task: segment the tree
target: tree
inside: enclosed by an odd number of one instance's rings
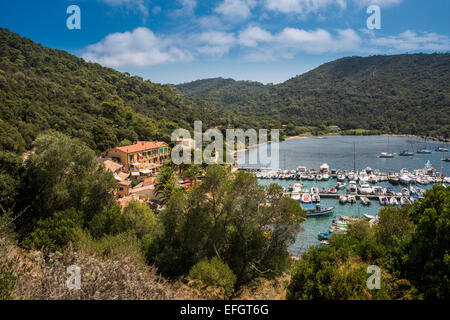
[[[449,252],[450,236],[450,189],[442,186],[434,186],[432,190],[426,191],[424,199],[415,203],[411,210],[410,215],[412,221],[416,224],[416,229],[409,242],[405,244],[401,253],[396,260],[396,265],[400,270],[401,274],[408,279],[418,290],[423,298],[428,299],[439,299],[448,300],[450,291],[450,256]]]
[[[133,199],[124,209],[123,214],[125,230],[133,233],[140,239],[146,236],[154,238],[157,233],[157,221],[155,216],[150,208],[145,204],[139,202]]]
[[[177,189],[176,182],[176,175],[174,171],[171,167],[164,167],[159,174],[155,182],[155,194],[160,202],[164,205],[168,202],[171,196],[175,193]]]
[[[35,152],[29,156],[25,163],[25,171],[19,198],[20,209],[28,209],[19,217],[18,222],[22,236],[31,231],[39,219],[44,219],[50,216],[56,211],[62,211],[73,208],[84,212],[86,221],[91,221],[94,215],[114,205],[114,191],[117,184],[112,174],[104,169],[98,162],[94,152],[79,140],[70,138],[60,133],[54,132],[49,132],[38,137],[34,144],[36,148]]]

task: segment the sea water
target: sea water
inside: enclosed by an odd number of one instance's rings
[[[448,144],[436,142],[431,142],[416,138],[393,136],[331,136],[329,137],[316,137],[295,139],[284,141],[279,144],[279,164],[281,169],[291,170],[301,166],[318,169],[322,163],[326,163],[333,169],[351,170],[355,167],[359,171],[369,167],[388,173],[390,171],[398,172],[403,168],[410,170],[423,168],[428,160],[437,172],[442,172],[446,176],[450,175],[449,164],[440,160],[450,155],[434,151],[437,146],[444,146],[448,148]],[[330,206],[335,207],[334,213],[326,216],[308,218],[302,224],[303,230],[297,234],[296,240],[289,250],[292,255],[300,255],[310,247],[319,244],[317,237],[318,233],[327,232],[332,222],[333,216],[361,216],[365,213],[375,216],[382,207],[377,200],[371,199],[371,206],[363,206],[359,200],[354,204],[340,204],[338,199],[325,199],[321,198],[321,207]],[[316,186],[321,190],[337,183],[335,179],[327,181],[300,181],[309,188]],[[276,183],[286,188],[296,181],[292,180],[260,179],[259,184],[264,185]],[[415,151],[420,148],[426,148],[432,150],[433,154],[417,154],[407,157],[402,157],[397,154],[403,150]],[[244,167],[264,167],[257,164],[248,164],[249,154],[258,151],[258,146],[238,155],[240,159],[245,159],[247,163],[240,165]],[[403,187],[402,185],[392,186],[388,181],[375,184],[384,187],[392,187],[396,192],[400,192]],[[376,156],[382,152],[394,153],[394,158],[380,158]],[[419,186],[424,189],[430,189],[433,185]],[[338,193],[345,193],[344,188]]]

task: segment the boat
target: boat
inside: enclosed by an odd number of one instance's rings
[[[302,209],[305,210],[306,214],[306,217],[310,217],[319,216],[325,215],[333,212],[334,208],[335,207],[321,207],[320,204],[312,204],[308,205],[302,205]]]
[[[366,205],[370,205],[371,203],[370,199],[368,197],[364,196],[363,195],[360,199],[363,204]]]
[[[337,176],[337,180],[341,182],[344,181],[345,181],[346,178],[344,174],[338,174]]]
[[[337,189],[333,187],[331,188],[327,191],[331,194],[336,194],[337,193]]]
[[[407,185],[411,183],[412,182],[412,178],[408,175],[406,174],[402,174],[399,179],[399,182],[404,185]]]
[[[435,151],[438,152],[448,152],[449,150],[449,149],[442,146],[439,146],[435,148]]]
[[[348,195],[347,200],[349,203],[355,203],[356,201],[356,196],[354,195]]]
[[[359,192],[360,194],[364,194],[367,195],[372,193],[373,191],[372,187],[368,184],[361,184],[359,188]]]
[[[311,187],[311,194],[319,194],[319,189],[316,187]]]
[[[321,173],[328,173],[330,169],[330,166],[327,164],[325,163],[321,165],[319,169]]]
[[[332,237],[332,235],[328,233],[319,233],[318,235],[318,239],[321,240],[327,240]]]
[[[369,177],[368,182],[374,184],[378,182],[379,181],[379,177],[374,174],[373,174],[369,175]]]
[[[379,158],[394,158],[394,155],[391,153],[390,153],[383,152],[379,154],[378,157]]]
[[[389,183],[394,184],[392,185],[397,185],[399,182],[399,177],[394,173],[390,172],[388,176],[388,179]]]
[[[384,206],[388,204],[389,202],[388,198],[385,196],[380,196],[379,199],[379,203]]]
[[[346,203],[348,199],[347,200],[347,196],[343,195],[342,194],[339,198],[339,202],[342,204],[345,204]]]
[[[322,181],[322,177],[323,178],[321,174],[320,173],[316,176],[316,180],[320,181],[321,179]]]
[[[422,149],[419,149],[415,152],[418,154],[431,154],[432,152],[431,150],[424,148],[420,148]]]
[[[408,189],[406,188],[402,188],[402,191],[401,189],[402,196],[409,197],[410,195],[410,193]]]
[[[357,194],[357,189],[356,182],[354,181],[350,181],[349,184],[348,188],[348,192],[351,194]]]
[[[329,179],[329,174],[325,173],[322,175],[322,180],[324,181],[328,181]]]
[[[402,206],[407,205],[411,205],[411,203],[408,198],[403,196],[402,198],[401,196],[400,203]]]
[[[311,200],[311,195],[308,193],[303,193],[301,197],[301,201],[304,203],[311,203],[312,199]]]
[[[347,183],[342,182],[338,182],[336,185],[337,190],[338,189],[342,189],[345,188],[346,184]]]
[[[298,192],[292,192],[291,195],[291,199],[298,201],[301,199],[301,194]]]
[[[312,202],[319,203],[320,203],[320,195],[318,194],[314,194],[310,197],[312,198]]]
[[[446,157],[448,158],[442,158],[441,160],[445,162],[450,162],[450,157]]]
[[[370,221],[371,220],[375,219],[377,217],[372,215],[367,214],[363,214],[363,217]]]
[[[389,201],[389,204],[393,206],[397,206],[398,204],[398,202],[396,198],[395,197],[391,197]]]
[[[399,156],[414,156],[414,153],[406,150],[402,150],[401,152],[400,150]]]

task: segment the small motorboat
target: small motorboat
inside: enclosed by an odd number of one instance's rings
[[[351,194],[357,194],[357,186],[355,181],[350,181],[349,184],[348,188],[348,192]]]
[[[317,204],[303,205],[302,204],[302,209],[304,209],[306,213],[306,217],[310,217],[321,216],[326,215],[333,212],[334,211],[334,207],[321,207],[320,204],[316,203]]]
[[[337,194],[337,189],[334,187],[331,188],[327,191],[331,194]]]
[[[319,233],[318,235],[318,239],[321,240],[327,240],[332,237],[332,235],[328,233]]]
[[[450,149],[440,146],[439,146],[435,148],[435,151],[438,152],[448,152],[449,150]]]
[[[407,197],[402,196],[400,199],[400,204],[403,206],[407,205],[411,205],[411,203]]]
[[[359,188],[359,192],[362,194],[371,194],[373,191],[372,186],[371,188],[369,184],[361,184]]]
[[[328,181],[329,179],[329,174],[325,173],[322,175],[322,180],[324,181]]]
[[[404,188],[400,191],[402,192],[402,196],[409,197],[410,195],[410,193],[408,189],[406,188]]]
[[[401,152],[400,150],[399,156],[414,156],[414,153],[412,152],[410,152],[406,150],[402,150]]]
[[[301,197],[301,201],[304,203],[311,203],[312,199],[310,194],[308,193],[303,193]]]
[[[348,202],[352,204],[356,202],[356,196],[354,195],[348,195],[347,200]]]
[[[311,187],[311,194],[319,194],[319,188],[315,187]]]
[[[419,149],[415,152],[418,154],[431,154],[432,152],[431,150],[423,148]]]
[[[380,205],[381,205],[385,206],[389,204],[389,201],[387,197],[385,196],[381,196],[380,195],[379,200]]]
[[[341,182],[344,181],[345,181],[346,178],[344,174],[338,174],[337,176],[337,180]]]
[[[336,184],[336,188],[340,190],[341,189],[345,188],[346,184],[347,183],[341,182],[339,182]]]
[[[371,220],[375,219],[375,216],[367,214],[363,214],[363,217],[370,221]]]
[[[298,201],[301,199],[301,194],[298,192],[292,192],[291,195],[291,199]]]
[[[321,181],[323,178],[321,174],[320,173],[316,176],[316,180]]]
[[[339,198],[339,202],[342,204],[345,204],[346,203],[348,199],[347,200],[347,196],[343,195],[342,194]]]
[[[368,197],[364,196],[363,195],[360,199],[363,204],[366,205],[370,205],[371,203],[370,199]]]
[[[312,202],[319,203],[320,201],[320,195],[318,194],[314,194],[310,197],[312,198]]]
[[[395,197],[391,197],[389,201],[389,204],[392,206],[396,206],[398,205],[398,201]]]

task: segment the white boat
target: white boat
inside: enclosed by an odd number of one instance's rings
[[[363,217],[370,221],[371,220],[375,219],[375,216],[367,214],[363,214]]]
[[[355,181],[350,181],[349,184],[348,188],[348,192],[351,194],[357,194],[357,186]]]
[[[337,190],[338,189],[342,189],[345,188],[346,184],[347,183],[342,182],[338,182],[336,185]]]
[[[339,202],[342,204],[345,204],[346,203],[348,199],[347,200],[347,196],[343,195],[342,194],[339,198]]]
[[[322,175],[322,180],[324,181],[328,181],[329,179],[329,174],[325,173]]]
[[[323,177],[321,176],[323,175],[319,174],[316,176],[316,180],[321,181]]]
[[[355,203],[356,201],[356,196],[354,195],[348,195],[347,200],[349,203]]]
[[[312,201],[311,195],[308,193],[304,193],[303,195],[302,193],[301,200],[304,203],[311,203]]]
[[[346,177],[344,176],[346,175],[340,174],[337,176],[337,180],[343,182],[341,181],[345,181]]]
[[[361,184],[368,183],[369,179],[369,176],[365,173],[367,172],[361,172],[359,176],[360,185]]]
[[[365,184],[361,184],[359,188],[359,192],[362,194],[367,195],[372,193],[373,191],[372,187],[368,184],[367,183]]]
[[[380,180],[379,179],[376,175],[373,174],[369,175],[369,177],[368,182],[371,183],[376,183]]]
[[[291,195],[291,199],[298,201],[301,199],[301,194],[298,192],[292,192]]]
[[[320,172],[324,173],[328,173],[330,169],[330,166],[327,164],[325,163],[321,165],[319,169],[320,171]]]
[[[363,204],[366,205],[370,205],[371,203],[370,199],[368,197],[364,196],[363,195],[360,199]]]
[[[402,206],[407,205],[411,205],[411,203],[407,197],[402,196],[400,200],[400,203]]]
[[[311,187],[311,194],[319,194],[319,189],[316,187]]]
[[[394,157],[392,153],[389,153],[383,152],[379,154],[378,157],[379,158],[392,158]]]
[[[381,196],[380,195],[379,200],[380,205],[383,205],[384,206],[388,204],[389,202],[388,198],[385,196]]]
[[[319,203],[320,203],[320,196],[318,194],[314,194],[310,197],[312,198],[312,202]]]
[[[402,174],[399,179],[399,182],[402,184],[407,185],[411,183],[412,181],[411,177],[410,176],[406,174]]]
[[[389,201],[389,204],[393,206],[397,206],[398,205],[398,201],[395,197],[391,197]]]
[[[400,191],[402,192],[402,196],[409,197],[410,195],[410,193],[408,189],[406,188],[404,188]]]

